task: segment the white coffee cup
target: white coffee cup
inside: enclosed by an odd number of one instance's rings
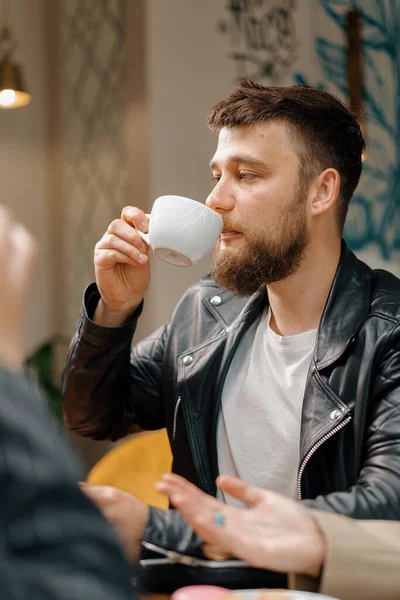
[[[214,211],[203,204],[185,197],[173,195],[165,195],[155,199],[150,216],[146,215],[149,219],[149,233],[145,234],[137,229],[139,235],[152,249],[159,258],[175,266],[188,267],[194,265],[209,252],[221,233],[223,226],[222,218]]]

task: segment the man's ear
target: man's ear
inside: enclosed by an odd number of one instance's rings
[[[340,192],[340,176],[338,171],[332,168],[328,168],[319,175],[314,185],[314,196],[312,200],[311,212],[312,216],[317,216],[323,214],[335,204]]]

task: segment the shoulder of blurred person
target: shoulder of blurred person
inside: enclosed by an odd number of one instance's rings
[[[0,578],[0,598],[19,598],[64,599],[71,598],[121,599],[132,597],[130,573],[111,527],[78,488],[79,468],[61,438],[63,434],[49,414],[35,385],[21,374],[17,374],[0,367],[0,477],[2,493],[0,501],[1,527],[0,554],[3,574]]]
[[[301,575],[290,575],[289,581],[291,589],[314,591],[345,600],[377,600],[389,600],[400,597],[400,522],[357,520],[329,512],[313,510],[312,513],[325,539],[326,552],[323,569],[319,580]]]

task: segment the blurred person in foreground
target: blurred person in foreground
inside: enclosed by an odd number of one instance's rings
[[[363,136],[357,119],[339,99],[323,90],[301,86],[268,87],[245,81],[212,109],[208,122],[219,141],[210,165],[214,186],[205,204],[222,216],[224,226],[213,257],[212,273],[187,289],[168,322],[152,335],[131,346],[151,277],[148,249],[136,229],[147,230],[148,220],[142,209],[127,206],[110,225],[95,248],[95,282],[86,289],[81,314],[68,358],[63,387],[66,424],[75,433],[97,439],[118,440],[131,432],[138,423],[143,429],[167,428],[173,456],[172,470],[212,495],[219,494],[228,504],[236,501],[214,486],[218,474],[237,476],[251,484],[302,500],[308,506],[360,519],[400,519],[400,280],[387,271],[371,269],[351,252],[342,237],[348,207],[362,172]],[[118,530],[132,557],[139,556],[141,541],[162,553],[166,548],[188,554],[201,554],[201,543],[177,511],[152,508],[122,492],[97,489],[86,490]]]
[[[229,506],[206,494],[184,479],[174,474],[166,474],[156,487],[161,492],[167,494],[173,506],[177,508],[205,543],[204,550],[208,557],[217,559],[235,557],[245,561],[255,567],[289,573],[289,588],[318,592],[345,600],[392,600],[400,597],[400,522],[361,521],[323,511],[311,510],[300,503],[273,492],[252,486],[236,478],[225,476],[218,477],[216,484],[219,489],[240,501],[246,508]]]
[[[79,472],[69,451],[63,443],[36,387],[23,373],[23,309],[36,255],[36,244],[28,232],[12,218],[8,210],[0,205],[0,276],[1,280],[0,305],[0,567],[0,598],[7,600],[69,600],[73,599],[98,600],[128,600],[133,595],[129,570],[111,527],[78,487]]]

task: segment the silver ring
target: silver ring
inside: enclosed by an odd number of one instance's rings
[[[223,527],[225,523],[225,516],[223,512],[221,511],[216,511],[214,514],[214,519],[213,517],[214,524],[218,527]]]

